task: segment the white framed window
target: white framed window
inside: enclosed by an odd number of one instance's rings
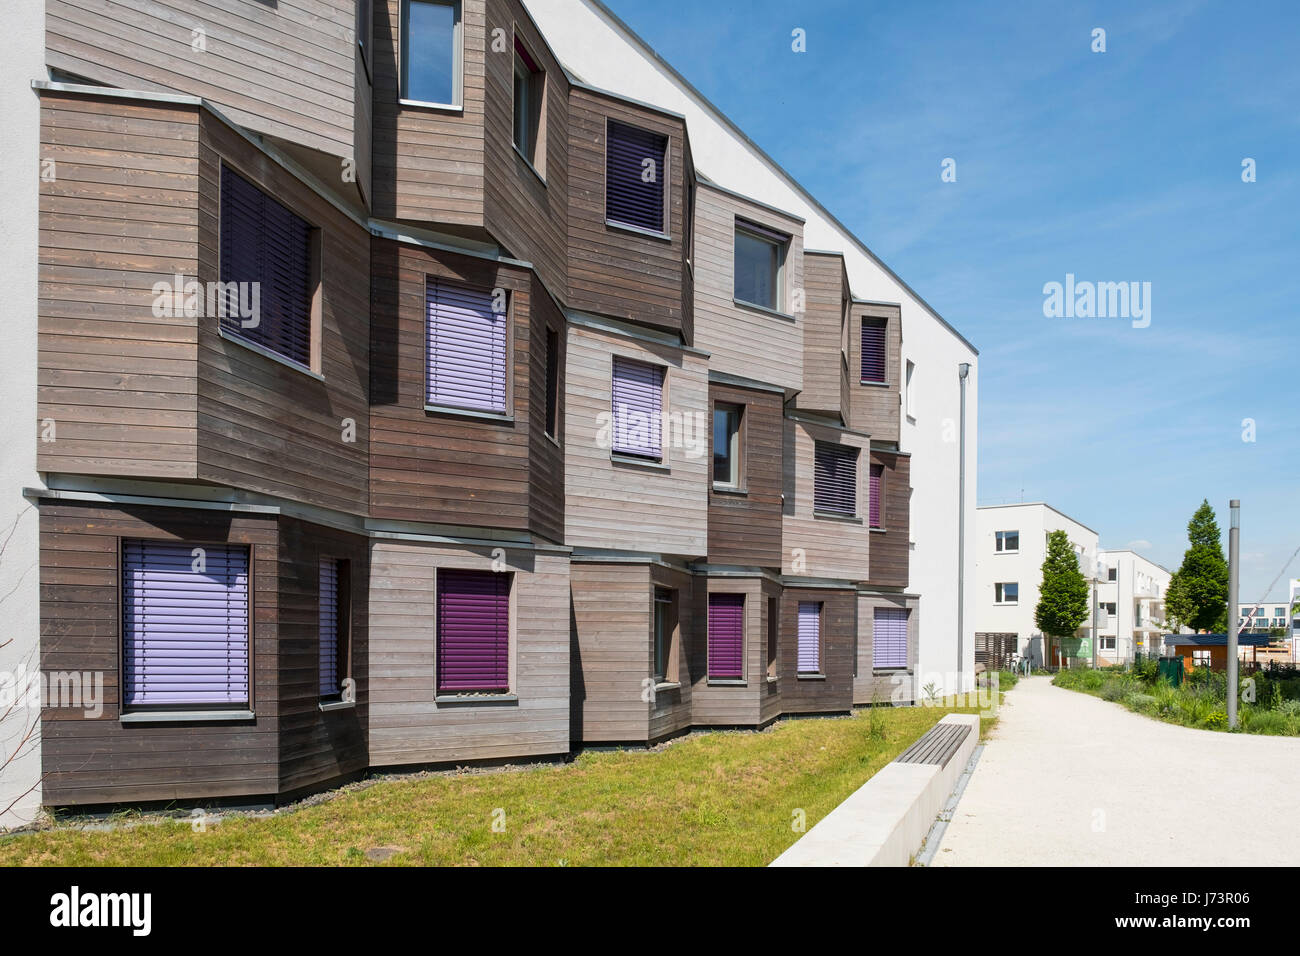
[[[1099,636],[1099,648],[1102,650],[1114,650],[1116,645],[1116,638],[1113,636]]]
[[[1018,603],[1018,582],[1000,582],[994,584],[995,592],[995,604],[1004,605],[1013,605]]]
[[[402,102],[418,105],[460,109],[462,104],[463,36],[461,3],[444,0],[402,0],[401,9],[400,75],[399,96]]]
[[[1010,531],[999,531],[995,532],[995,553],[1018,553],[1019,549],[1019,534],[1018,530],[1012,530]]]

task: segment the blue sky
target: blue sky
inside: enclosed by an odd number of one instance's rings
[[[1132,547],[1174,570],[1182,560],[1186,522],[1204,497],[1211,500],[1226,534],[1228,498],[1242,498],[1242,601],[1256,601],[1300,543],[1300,409],[1293,358],[1300,285],[1300,3],[1107,3],[832,2],[666,3],[661,0],[610,0],[610,7],[790,172],[980,349],[979,496],[981,503],[1043,499],[1100,532],[1104,547]],[[1069,273],[1082,282],[1151,282],[1150,326],[1135,329],[1127,318],[1045,318],[1043,286]],[[1300,577],[1300,557],[1267,597],[1285,596],[1287,577]],[[807,53],[791,51],[793,29],[806,30]],[[955,159],[957,182],[941,182],[941,162]],[[1242,160],[1255,159],[1256,182],[1242,182]],[[1097,27],[1106,30],[1106,53],[1091,52]],[[1243,419],[1255,421],[1256,441],[1243,441]]]

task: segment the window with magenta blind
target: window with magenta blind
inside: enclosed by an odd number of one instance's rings
[[[742,679],[744,674],[744,594],[709,594],[708,601],[708,676],[712,679]]]
[[[437,573],[436,648],[437,692],[442,693],[503,693],[509,691],[509,614],[510,574],[471,570],[440,569]]]

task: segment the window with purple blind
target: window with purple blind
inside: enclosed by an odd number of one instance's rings
[[[886,359],[887,351],[886,320],[864,317],[862,321],[861,342],[861,380],[865,382],[884,383],[887,375]]]
[[[882,528],[882,496],[884,467],[879,463],[871,463],[869,468],[870,528]]]
[[[814,493],[814,511],[821,513],[838,516],[851,517],[856,516],[856,468],[859,449],[853,447],[823,442],[815,442]]]
[[[668,140],[665,136],[610,120],[607,125],[606,170],[606,220],[610,222],[661,234],[665,232],[665,161]]]
[[[220,280],[223,284],[257,283],[242,290],[227,285],[223,292],[225,307],[220,321],[223,331],[267,349],[304,367],[310,367],[313,283],[312,227],[288,208],[224,165],[221,170],[220,236]],[[252,305],[251,290],[256,288],[257,296],[254,316],[242,316],[240,307]]]
[[[662,456],[662,440],[661,436],[663,373],[662,367],[615,356],[613,360],[612,397],[613,428],[611,438],[612,450],[616,453],[660,461]]]
[[[437,690],[441,693],[488,692],[507,692],[509,688],[509,601],[510,575],[505,573],[441,569],[437,573]]]
[[[319,692],[321,697],[330,697],[342,694],[341,675],[342,660],[340,636],[344,628],[340,617],[339,560],[323,557],[319,563],[318,620],[319,656]]]
[[[154,540],[123,540],[122,549],[123,704],[128,707],[249,705],[249,555],[247,547],[227,545],[200,545]]]
[[[873,666],[878,669],[897,668],[906,668],[908,664],[907,642],[908,620],[908,610],[898,608],[876,608],[874,612],[873,629]]]
[[[427,404],[504,414],[506,409],[508,313],[494,311],[494,296],[490,290],[472,289],[429,276],[426,281],[427,343]]]
[[[739,679],[743,677],[744,635],[744,594],[710,594],[708,598],[708,677],[723,679]]]
[[[797,622],[797,669],[798,673],[813,674],[820,673],[821,649],[821,640],[820,629],[822,613],[822,602],[799,602]]]

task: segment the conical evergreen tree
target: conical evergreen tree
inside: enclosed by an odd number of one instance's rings
[[[1187,525],[1189,546],[1185,553],[1182,564],[1173,577],[1166,596],[1166,608],[1172,618],[1196,631],[1225,631],[1227,627],[1227,608],[1229,569],[1221,546],[1221,535],[1214,510],[1204,499]]]
[[[1059,530],[1050,532],[1045,560],[1042,565],[1042,580],[1039,599],[1035,612],[1035,624],[1050,638],[1055,638],[1059,641],[1073,636],[1088,615],[1089,605],[1088,583],[1079,569],[1077,556],[1071,547],[1065,532]]]

